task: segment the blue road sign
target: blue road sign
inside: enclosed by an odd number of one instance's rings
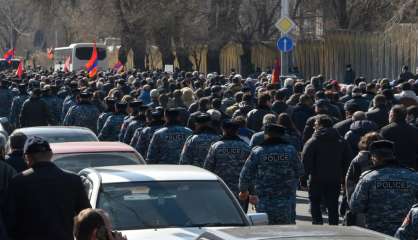
[[[293,50],[294,46],[293,41],[290,37],[286,36],[282,36],[277,42],[276,45],[279,50],[283,52],[289,52]]]

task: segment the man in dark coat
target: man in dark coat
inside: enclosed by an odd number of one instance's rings
[[[294,109],[292,115],[292,120],[299,131],[299,132],[303,132],[307,121],[309,118],[315,115],[315,112],[312,107],[313,103],[313,99],[309,96],[304,94],[300,97],[299,102]]]
[[[335,128],[341,136],[345,136],[345,135],[350,129],[351,124],[353,123],[353,119],[352,117],[355,112],[358,111],[358,107],[356,104],[352,103],[345,106],[345,111],[346,119],[334,124],[333,128]]]
[[[302,159],[304,166],[306,176],[309,176],[309,197],[311,204],[312,224],[323,224],[321,208],[321,203],[325,203],[328,210],[329,220],[329,225],[337,225],[339,221],[338,204],[338,200],[340,193],[342,181],[349,163],[352,158],[351,150],[347,142],[340,136],[336,130],[332,128],[333,122],[329,116],[325,115],[320,115],[316,118],[315,125],[315,131],[313,135],[305,145],[302,154]]]
[[[376,123],[379,129],[387,125],[389,121],[388,122],[389,112],[387,106],[387,102],[385,96],[383,95],[378,95],[374,97],[373,102],[373,106],[375,106],[366,113],[366,117],[367,119]]]
[[[29,99],[26,100],[23,105],[20,113],[19,120],[21,127],[47,126],[51,121],[51,115],[47,106],[45,102],[40,98],[41,94],[41,89],[34,89]]]
[[[263,119],[266,114],[273,113],[271,110],[271,99],[270,95],[264,94],[259,96],[258,100],[258,104],[256,108],[256,109],[251,110],[247,115],[247,127],[252,130],[256,131],[260,131],[263,125],[262,123]]]
[[[391,110],[389,116],[389,124],[381,129],[381,133],[382,137],[393,142],[395,146],[395,155],[402,165],[412,168],[417,169],[418,147],[418,129],[410,125],[406,121],[406,109],[401,105],[395,105]]]
[[[48,142],[41,138],[37,137],[31,137],[26,142],[24,148],[24,153],[30,168],[12,179],[9,186],[5,210],[6,228],[11,239],[28,240],[73,240],[73,219],[81,210],[91,207],[82,183],[81,178],[77,175],[63,171],[51,162],[52,152]]]
[[[346,71],[344,77],[344,84],[353,84],[354,78],[355,80],[355,75],[356,75],[354,70],[352,68],[351,64],[347,64],[349,65],[346,65]]]
[[[11,152],[7,155],[5,159],[7,163],[11,166],[19,173],[25,171],[28,167],[26,161],[25,162],[23,151],[24,145],[27,139],[27,137],[25,134],[17,132],[18,133],[14,133],[9,137],[10,147]]]

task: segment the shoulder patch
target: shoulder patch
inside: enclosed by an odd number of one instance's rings
[[[364,172],[361,174],[359,179],[362,179],[363,178],[370,173],[371,173],[376,170],[372,169],[370,170],[368,170]]]
[[[23,176],[27,176],[33,174],[34,172],[33,168],[29,168],[31,169],[28,169],[22,172],[21,175]]]

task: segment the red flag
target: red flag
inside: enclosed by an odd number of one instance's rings
[[[54,56],[54,49],[52,48],[47,48],[47,56],[49,60],[53,60]]]
[[[71,56],[68,56],[66,60],[65,59],[64,68],[64,72],[69,72],[70,70],[71,60]]]
[[[98,59],[98,55],[96,45],[96,43],[94,42],[92,55],[91,57],[85,66],[87,68],[87,72],[88,72],[90,78],[94,77],[97,73]]]
[[[276,58],[274,68],[273,70],[271,83],[274,84],[280,84],[281,65],[280,58]]]
[[[23,71],[24,71],[23,66],[24,62],[23,64],[23,59],[20,59],[20,61],[17,69],[16,74],[20,80],[22,79]]]
[[[8,61],[9,64],[11,64],[11,61],[12,59],[15,55],[15,49],[13,48],[11,49],[9,49],[3,56],[4,59]]]

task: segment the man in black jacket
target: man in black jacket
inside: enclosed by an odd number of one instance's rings
[[[381,134],[383,138],[394,142],[395,146],[395,155],[402,165],[412,168],[417,169],[418,147],[418,129],[410,125],[406,121],[406,110],[404,106],[400,105],[395,105],[391,110],[389,116],[389,124],[381,129]]]
[[[312,224],[323,224],[321,209],[321,203],[324,203],[328,210],[329,220],[329,225],[337,225],[339,221],[338,204],[338,198],[340,194],[341,185],[344,178],[347,167],[352,158],[351,149],[345,140],[341,138],[337,131],[332,127],[333,123],[332,119],[326,115],[320,115],[316,118],[315,125],[315,131],[313,135],[307,142],[304,147],[302,154],[302,159],[306,176],[309,176],[309,197],[311,206]]]
[[[60,169],[51,162],[52,152],[48,142],[41,138],[37,137],[31,137],[26,142],[24,148],[24,153],[30,168],[12,179],[9,186],[8,196],[6,202],[5,213],[6,225],[10,239],[29,240],[73,240],[73,219],[82,209],[91,208],[80,177],[76,175],[64,171]]]
[[[383,95],[376,95],[373,100],[373,108],[369,110],[366,114],[367,119],[376,123],[379,129],[387,125],[388,121],[389,111],[388,112],[386,97]]]
[[[7,155],[5,159],[7,163],[11,166],[19,173],[25,171],[28,167],[26,162],[24,158],[23,149],[25,143],[27,139],[27,135],[17,132],[19,133],[14,133],[9,137],[10,147],[11,152]]]
[[[41,89],[34,89],[31,94],[30,98],[26,100],[22,106],[21,113],[20,111],[19,121],[22,127],[45,126],[46,126],[50,123],[52,118],[49,110],[45,102],[40,98],[41,94]]]
[[[359,108],[355,103],[351,103],[344,106],[345,110],[346,119],[334,124],[333,128],[335,128],[342,137],[350,130],[350,127],[353,122],[353,117],[352,119],[353,114],[359,110]]]
[[[299,102],[294,109],[292,115],[292,120],[299,131],[299,132],[303,132],[307,121],[309,118],[315,115],[315,112],[312,107],[313,103],[313,99],[309,96],[304,94],[300,96]]]

